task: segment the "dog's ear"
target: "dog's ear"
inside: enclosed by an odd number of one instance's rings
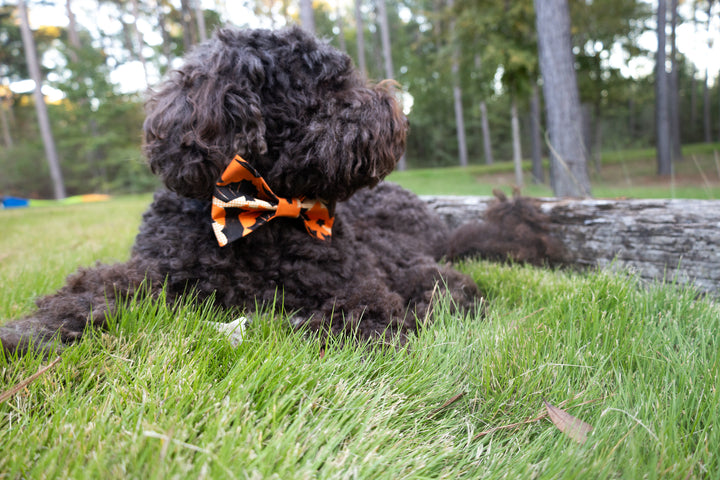
[[[262,61],[252,51],[232,46],[236,41],[234,32],[220,30],[212,40],[200,46],[188,56],[183,66],[172,72],[159,89],[152,93],[146,105],[147,116],[144,124],[145,150],[151,170],[157,174],[168,188],[184,196],[195,198],[210,198],[216,182],[234,155],[249,156],[266,153],[265,128],[258,92],[265,78]]]
[[[396,84],[391,81],[385,81],[370,88],[350,91],[344,99],[344,107],[337,113],[340,119],[338,131],[343,132],[339,137],[340,150],[334,158],[339,158],[343,152],[347,157],[346,162],[338,162],[335,171],[335,183],[346,186],[347,191],[341,192],[341,198],[346,198],[356,190],[365,186],[374,186],[391,172],[404,153],[408,126],[407,120],[397,99]],[[355,106],[356,101],[361,103],[361,109]]]
[[[315,195],[328,200],[346,200],[358,189],[375,185],[392,171],[404,152],[408,126],[406,118],[395,96],[395,86],[391,81],[372,86],[366,85],[364,81],[354,80],[347,87],[327,94],[325,101],[303,129],[301,139],[291,144],[286,145],[268,176],[276,185],[282,185],[282,190],[293,194]]]

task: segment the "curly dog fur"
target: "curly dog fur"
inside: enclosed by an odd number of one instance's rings
[[[295,27],[283,31],[220,29],[210,41],[197,47],[149,98],[144,126],[146,154],[150,167],[167,188],[158,192],[144,216],[129,262],[82,269],[69,277],[66,285],[56,293],[39,299],[36,314],[0,327],[0,339],[6,351],[25,350],[30,343],[40,346],[58,338],[63,345],[78,339],[88,326],[103,327],[106,316],[126,297],[145,287],[152,296],[163,286],[170,302],[193,290],[199,300],[212,299],[218,306],[253,309],[281,298],[287,311],[296,312],[297,322],[314,330],[359,335],[365,338],[412,331],[432,307],[433,296],[446,291],[460,310],[477,308],[483,296],[471,278],[439,262],[452,244],[456,254],[467,254],[461,235],[453,240],[446,226],[415,195],[381,180],[392,171],[404,150],[408,124],[396,99],[392,83],[368,84],[352,66],[350,58]],[[326,242],[310,237],[297,219],[278,218],[255,232],[222,248],[217,244],[211,226],[211,199],[216,181],[236,154],[249,161],[279,196],[324,198],[335,212],[332,238]]]

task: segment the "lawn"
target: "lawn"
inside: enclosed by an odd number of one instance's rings
[[[720,199],[720,144],[697,144],[683,146],[683,161],[674,163],[675,173],[669,177],[657,177],[656,170],[655,150],[651,149],[625,150],[603,153],[600,171],[590,166],[593,196],[597,198],[681,198]],[[473,165],[466,168],[454,167],[435,169],[419,169],[404,171],[397,171],[390,175],[390,179],[420,194],[491,195],[494,188],[502,188],[508,191],[516,184],[512,162],[500,162],[492,165]],[[543,197],[552,197],[552,189],[546,184],[532,184],[530,163],[525,161],[523,193],[530,196]],[[547,176],[547,161],[545,168]]]
[[[641,284],[631,276],[598,271],[559,271],[474,261],[460,265],[488,295],[488,309],[484,319],[450,314],[444,299],[428,325],[402,349],[326,345],[291,329],[280,305],[274,310],[254,313],[243,343],[236,349],[202,320],[229,321],[239,312],[219,312],[207,306],[178,305],[172,310],[162,304],[138,300],[111,319],[109,331],[95,332],[65,352],[58,362],[0,404],[0,476],[10,478],[360,478],[364,479],[489,478],[720,478],[720,338],[720,306],[681,287]],[[3,234],[0,238],[0,323],[31,311],[33,297],[55,290],[76,266],[126,259],[141,215],[150,196],[119,198],[108,203],[0,212]],[[12,363],[0,358],[0,395],[17,386],[49,361],[28,356]],[[543,399],[593,426],[585,443],[578,443],[549,420]]]

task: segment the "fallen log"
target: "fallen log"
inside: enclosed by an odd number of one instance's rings
[[[587,267],[594,266],[627,269],[637,273],[641,278],[654,281],[672,280],[682,284],[694,284],[699,290],[715,296],[720,295],[720,201],[704,200],[599,200],[539,199],[541,210],[550,217],[553,232],[564,244],[574,265]],[[481,220],[484,212],[493,201],[492,197],[424,196],[426,203],[444,218],[452,228],[471,220]]]

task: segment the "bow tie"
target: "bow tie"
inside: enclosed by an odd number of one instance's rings
[[[330,214],[328,206],[323,200],[308,200],[304,197],[296,198],[286,198],[275,195],[265,181],[251,165],[239,156],[235,156],[217,183],[212,201],[212,226],[220,246],[224,246],[228,243],[248,235],[272,219],[280,217],[301,218],[304,222],[306,230],[311,236],[324,240],[331,236],[331,230],[334,219]]]

